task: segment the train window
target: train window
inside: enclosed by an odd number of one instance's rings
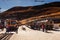
[[[11,24],[14,25],[18,22],[15,21],[11,21]]]

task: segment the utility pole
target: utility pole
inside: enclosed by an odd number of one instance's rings
[[[1,7],[0,9],[0,14],[1,12]]]

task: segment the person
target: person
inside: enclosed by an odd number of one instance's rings
[[[42,28],[43,33],[44,32],[45,26],[43,23],[41,26]]]
[[[37,30],[40,30],[40,23],[37,23]]]
[[[45,28],[46,32],[48,31],[49,27],[48,23]]]
[[[31,25],[31,29],[34,29],[35,27],[34,23],[31,23],[30,27]]]
[[[2,23],[0,23],[0,28],[3,32],[4,27]]]

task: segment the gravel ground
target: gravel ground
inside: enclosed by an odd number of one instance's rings
[[[25,31],[21,29],[23,28],[21,27],[19,27],[18,32],[18,34],[14,33],[14,35],[9,39],[12,40],[60,40],[60,31],[49,31],[49,33],[41,32],[43,31],[32,30],[26,27],[25,26],[26,30]]]

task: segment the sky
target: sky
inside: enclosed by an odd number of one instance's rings
[[[1,12],[5,11],[15,6],[32,6],[41,5],[47,3],[58,1],[60,1],[60,0],[0,0],[0,9],[1,7],[0,12]]]

